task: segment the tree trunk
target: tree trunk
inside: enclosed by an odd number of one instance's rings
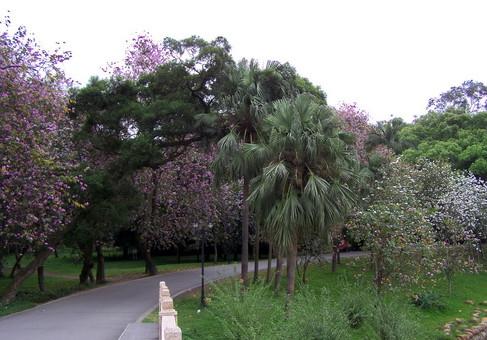
[[[282,256],[278,250],[276,264],[276,268],[274,276],[274,290],[276,294],[279,290],[281,278],[282,272]]]
[[[104,256],[102,250],[102,245],[96,245],[97,261],[96,282],[97,284],[101,284],[106,283],[105,270],[105,265]]]
[[[374,284],[375,282],[377,292],[380,294],[382,290],[382,287],[384,279],[384,272],[383,259],[382,254],[375,254],[375,259],[374,263],[375,269],[375,273]]]
[[[180,264],[181,262],[181,258],[180,249],[179,245],[176,246],[177,258],[177,263]]]
[[[21,252],[23,253],[19,255],[18,251],[16,251],[15,254],[16,262],[15,262],[13,267],[12,268],[9,277],[13,279],[17,271],[21,269],[21,267],[20,263],[22,259],[25,254],[25,252]]]
[[[81,272],[79,276],[80,282],[80,284],[87,284],[89,279],[90,283],[94,283],[94,279],[92,270],[94,266],[93,259],[94,243],[89,241],[88,245],[82,246],[80,244],[80,248],[83,260],[83,264]]]
[[[341,264],[341,255],[340,257],[341,252],[339,248],[337,246],[337,264]]]
[[[41,266],[48,257],[52,252],[49,248],[45,248],[40,251],[30,263],[24,268],[18,271],[18,272],[12,280],[5,290],[3,294],[0,302],[3,304],[7,304],[11,302],[15,298],[18,288],[22,285],[24,281],[34,273],[39,266]]]
[[[332,259],[332,269],[331,267],[332,272],[336,272],[337,258],[337,247],[335,246],[333,246]]]
[[[6,277],[5,276],[4,269],[5,271],[4,262],[4,252],[2,248],[0,251],[0,278]]]
[[[266,282],[267,284],[270,283],[271,278],[272,264],[272,257],[273,245],[271,241],[269,241],[269,248],[267,265]]]
[[[43,292],[45,291],[45,282],[44,271],[44,267],[45,266],[41,265],[37,267],[38,282],[38,286],[40,291]]]
[[[294,295],[295,290],[296,268],[297,262],[296,264],[297,258],[297,241],[294,241],[292,245],[290,246],[288,250],[287,263],[287,295],[290,296]]]
[[[260,235],[259,226],[260,225],[256,224],[256,231],[254,247],[254,266],[253,283],[257,282],[259,273],[259,267],[260,247]]]
[[[214,245],[214,263],[216,264],[218,261],[218,250],[217,243],[215,240]]]
[[[152,185],[153,185],[150,197],[151,202],[150,221],[151,224],[154,228],[156,225],[157,197],[158,191],[158,175],[156,169],[152,169]],[[157,268],[155,264],[151,255],[151,249],[144,241],[143,247],[145,263],[145,271],[148,275],[152,276],[157,274]]]
[[[151,253],[151,249],[147,247],[145,250],[144,254],[146,255],[144,257],[145,259],[146,273],[151,276],[153,276],[157,274],[157,267],[152,257]]]
[[[129,247],[125,245],[122,248],[123,253],[122,258],[123,256],[123,259],[127,260],[131,259],[129,257]]]
[[[245,286],[248,286],[248,259],[249,227],[249,206],[247,201],[249,194],[249,180],[244,176],[243,183],[243,193],[242,216],[242,240],[241,263],[241,278]]]

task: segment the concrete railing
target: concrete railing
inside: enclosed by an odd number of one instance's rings
[[[177,312],[174,308],[173,304],[173,300],[170,295],[170,292],[164,281],[161,281],[159,291],[159,340],[182,340],[182,334],[181,330],[177,325]]]
[[[458,339],[465,340],[487,340],[487,317],[483,318],[480,324],[472,328],[465,330],[463,334],[457,337]]]

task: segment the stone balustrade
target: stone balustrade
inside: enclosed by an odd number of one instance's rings
[[[465,331],[463,335],[459,336],[458,339],[465,340],[487,340],[487,317],[483,318],[480,324],[476,326]]]
[[[164,281],[161,280],[159,290],[159,340],[182,340],[182,334],[181,330],[177,325],[177,312],[174,308],[172,299],[170,295],[170,292]]]

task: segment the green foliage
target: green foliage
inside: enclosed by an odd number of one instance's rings
[[[363,258],[352,261],[344,260],[335,273],[331,272],[328,266],[311,265],[309,269],[309,288],[316,292],[308,303],[321,305],[320,292],[325,288],[328,292],[332,310],[344,314],[340,318],[344,317],[347,322],[347,316],[342,306],[344,300],[348,300],[352,304],[357,301],[357,307],[365,317],[360,327],[354,328],[345,325],[353,339],[377,339],[376,332],[372,327],[369,318],[376,302],[375,294],[370,294],[372,289],[367,283],[371,273],[369,259]],[[419,325],[421,331],[415,339],[443,339],[441,330],[444,324],[458,318],[462,318],[468,320],[481,301],[486,300],[487,294],[487,288],[485,284],[487,277],[487,272],[474,273],[466,273],[460,272],[455,277],[456,288],[451,296],[444,300],[445,304],[445,310],[429,310],[413,307],[411,303],[411,289],[398,289],[383,292],[386,304],[393,300],[398,313],[404,314],[404,318],[410,318]],[[210,306],[200,311],[199,292],[176,299],[175,303],[178,314],[178,324],[182,329],[184,339],[202,339],[223,340],[227,338],[222,335],[220,323],[212,314],[214,297],[210,294],[211,299]],[[283,308],[284,302],[282,297],[277,297],[273,294],[264,294],[260,303],[265,305],[269,303],[269,299]],[[444,280],[439,280],[433,290],[442,296],[448,296],[448,283]],[[413,286],[412,291],[417,292],[425,291],[422,286]],[[262,322],[274,319],[266,315],[261,315]],[[476,305],[465,304],[466,299],[476,301]],[[223,282],[218,285],[222,287],[227,284]],[[295,296],[300,297],[300,289]],[[157,320],[157,310],[154,318]]]
[[[413,314],[402,304],[396,300],[394,300],[387,302],[379,298],[374,303],[370,311],[370,317],[369,322],[375,336],[373,338],[384,340],[414,340],[424,338],[418,324],[415,320]]]
[[[85,174],[85,181],[88,186],[88,190],[84,193],[85,199],[90,204],[75,216],[73,225],[65,237],[65,241],[69,244],[75,246],[89,242],[93,240],[104,241],[111,240],[116,232],[122,228],[128,227],[135,210],[141,202],[141,196],[126,178],[118,179],[114,179],[110,173],[103,171],[90,171]]]
[[[248,61],[244,59],[235,66],[226,71],[232,90],[224,98],[224,109],[219,116],[223,120],[222,124],[229,130],[226,135],[222,137],[218,143],[219,151],[213,166],[217,179],[239,180],[244,177],[251,180],[261,169],[260,159],[246,159],[243,155],[242,144],[247,143],[255,143],[263,133],[262,128],[263,119],[267,114],[267,109],[271,102],[284,96],[287,84],[285,80],[286,75],[283,71],[283,65],[276,62],[270,62],[262,69],[255,60]]]
[[[237,283],[228,287],[218,288],[210,304],[210,311],[220,323],[224,331],[223,338],[228,339],[266,339],[270,340],[287,339],[309,339],[313,340],[330,339],[350,339],[349,328],[344,314],[339,312],[326,291],[318,294],[306,289],[301,290],[286,307],[282,300],[274,296],[268,286],[262,285],[253,285],[250,289],[245,289]]]
[[[371,292],[369,290],[365,290],[356,286],[345,287],[338,301],[338,304],[346,317],[351,328],[359,328],[363,324],[365,320],[368,316],[370,301],[370,296]]]
[[[274,339],[284,339],[288,340],[299,339],[322,340],[328,340],[351,339],[351,334],[346,317],[335,304],[326,290],[319,293],[313,292],[312,290],[304,288],[294,297],[290,304],[287,319],[283,320],[285,324]]]
[[[455,168],[460,169],[469,170],[476,175],[481,177],[486,178],[487,174],[487,112],[471,113],[445,112],[441,113],[435,112],[431,112],[419,118],[412,124],[405,127],[400,131],[399,136],[401,143],[407,147],[402,156],[408,161],[414,162],[421,158],[425,158],[439,160],[444,160],[450,162]]]
[[[214,287],[214,293],[210,300],[209,308],[201,312],[209,314],[201,317],[210,329],[219,328],[215,325],[215,321],[221,325],[224,331],[217,336],[207,337],[214,339],[264,339],[268,340],[289,339],[310,339],[314,340],[329,339],[354,339],[356,334],[362,339],[423,339],[424,335],[415,319],[413,311],[404,303],[395,298],[384,297],[376,295],[373,290],[357,285],[343,287],[343,282],[338,291],[333,292],[323,289],[315,290],[308,286],[300,289],[293,298],[286,303],[282,297],[274,296],[268,286],[257,284],[245,290],[239,283],[227,284]],[[197,332],[195,328],[190,334],[205,337],[204,333]],[[183,321],[183,332],[186,327]],[[201,321],[195,320],[196,324]]]
[[[376,181],[370,193],[364,200],[366,207],[358,210],[347,225],[352,235],[356,241],[363,242],[366,248],[370,250],[375,274],[374,281],[378,291],[382,289],[384,285],[391,285],[396,282],[402,284],[416,282],[421,276],[421,271],[425,269],[426,259],[422,251],[430,248],[434,242],[434,233],[431,223],[428,218],[428,208],[420,199],[418,193],[421,189],[421,184],[417,179],[417,169],[397,160],[382,169],[382,178]]]
[[[326,228],[331,224],[340,220],[353,204],[354,196],[350,184],[356,180],[356,160],[348,145],[340,138],[336,117],[330,109],[317,103],[311,95],[300,95],[291,100],[281,100],[274,102],[274,111],[265,120],[269,135],[263,143],[246,145],[246,158],[253,158],[257,149],[266,150],[267,159],[261,175],[255,179],[250,199],[256,212],[264,216],[266,225],[274,236],[276,244],[286,249],[307,231]]]
[[[415,294],[411,297],[411,303],[416,306],[422,309],[431,310],[443,310],[447,307],[441,295],[434,291],[426,291]]]
[[[371,150],[380,145],[386,146],[392,150],[396,153],[398,153],[402,151],[404,147],[403,142],[400,138],[400,133],[406,125],[402,118],[397,117],[391,119],[388,121],[380,121],[373,127],[366,144],[368,149]]]
[[[250,289],[244,289],[237,281],[234,284],[221,287],[215,286],[216,291],[209,304],[211,312],[221,325],[224,338],[229,339],[270,339],[270,336],[279,331],[279,326],[284,318],[284,310],[277,300],[271,298],[272,292],[264,285],[255,285]]]

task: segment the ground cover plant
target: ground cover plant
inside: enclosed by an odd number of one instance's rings
[[[382,298],[377,298],[370,283],[373,273],[368,270],[365,278],[363,269],[368,267],[368,260],[346,261],[337,268],[337,273],[332,273],[329,266],[312,265],[309,271],[309,285],[298,287],[297,300],[292,302],[289,308],[292,312],[286,317],[285,305],[286,299],[283,290],[276,296],[269,287],[258,284],[249,288],[249,292],[242,301],[238,282],[228,281],[210,289],[208,308],[200,308],[198,292],[175,299],[175,304],[178,315],[178,321],[186,339],[233,339],[284,338],[294,336],[305,339],[453,339],[468,327],[475,325],[474,314],[480,309],[477,319],[484,317],[486,307],[483,305],[487,299],[487,272],[477,274],[467,273],[458,274],[455,279],[455,290],[449,296],[447,280],[441,280],[431,287],[412,286],[407,289],[397,289],[386,292]],[[415,296],[435,293],[435,301],[441,301],[441,306],[416,306]],[[155,311],[148,321],[157,322],[157,315]],[[445,333],[445,325],[451,323],[450,331]],[[290,328],[286,327],[286,321],[291,324]],[[245,332],[240,331],[242,327],[246,328]]]

